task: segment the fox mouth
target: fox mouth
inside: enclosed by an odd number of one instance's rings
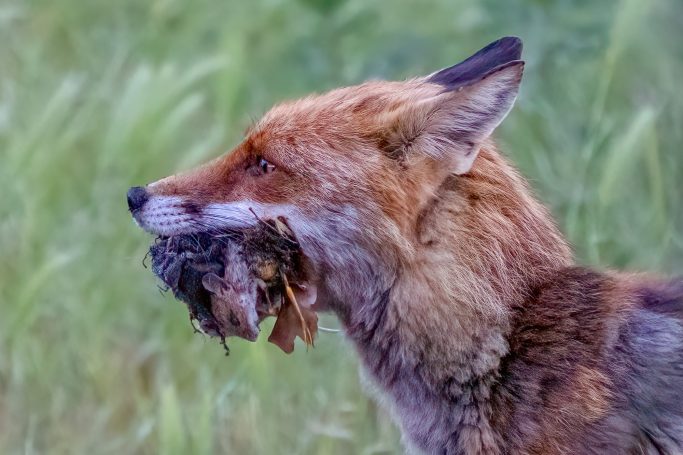
[[[274,218],[287,212],[283,206],[272,207],[253,201],[237,201],[225,203],[213,203],[202,205],[194,203],[191,199],[177,196],[147,196],[146,202],[139,207],[131,207],[130,212],[137,225],[147,232],[164,237],[170,237],[182,234],[212,233],[218,236],[224,235],[226,231],[235,233],[258,225],[262,219]]]
[[[270,315],[278,318],[269,340],[288,352],[293,351],[295,335],[312,345],[317,328],[317,317],[311,308],[315,298],[315,287],[311,284],[305,271],[305,258],[295,237],[283,219],[262,221],[253,227],[216,234],[205,232],[158,236],[149,251],[153,271],[173,293],[175,297],[186,304],[194,328],[196,322],[203,333],[222,339],[224,346],[226,337],[236,336],[254,342],[260,333],[259,324]]]

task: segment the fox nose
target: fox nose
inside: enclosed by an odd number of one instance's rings
[[[133,187],[129,189],[127,195],[127,199],[129,210],[133,212],[141,208],[145,203],[148,199],[148,195],[144,187]]]

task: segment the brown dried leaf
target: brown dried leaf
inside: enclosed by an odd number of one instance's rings
[[[316,312],[311,309],[312,305],[316,297],[316,293],[314,287],[308,287],[298,286],[295,291],[291,286],[290,287],[285,277],[284,281],[286,294],[286,298],[281,307],[271,334],[268,339],[268,341],[278,346],[286,353],[291,353],[294,348],[294,341],[297,336],[303,340],[308,345],[313,346],[314,340],[318,329],[317,324],[318,318]]]

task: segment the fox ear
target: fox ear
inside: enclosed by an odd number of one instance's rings
[[[523,48],[522,41],[516,37],[504,37],[486,46],[465,60],[455,65],[436,72],[426,78],[428,81],[441,85],[450,90],[454,90],[477,81],[500,66],[505,65],[511,62],[521,60],[522,48]]]
[[[391,156],[407,158],[415,152],[420,152],[445,163],[451,173],[460,174],[468,172],[482,144],[507,115],[515,101],[523,73],[524,61],[518,60],[522,43],[517,39],[505,38],[486,47],[462,63],[435,73],[424,80],[425,84],[438,84],[444,90],[433,96],[415,101],[394,112],[390,133],[385,143]]]

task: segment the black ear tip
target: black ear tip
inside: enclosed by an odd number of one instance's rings
[[[499,43],[507,45],[511,47],[517,47],[521,48],[523,44],[521,38],[520,38],[516,36],[507,36],[500,38],[498,41]]]
[[[508,61],[515,60],[520,60],[521,58],[523,47],[523,42],[519,37],[513,36],[505,36],[491,43],[479,51],[476,55],[488,54],[497,56],[501,59],[507,59]]]
[[[428,81],[442,85],[448,89],[452,90],[472,82],[480,79],[491,71],[501,66],[511,62],[521,60],[521,56],[523,47],[522,40],[514,36],[507,36],[491,43],[462,62],[458,64],[440,71],[429,76]]]
[[[505,49],[507,54],[511,56],[516,56],[515,60],[520,60],[523,48],[523,44],[522,40],[518,37],[514,36],[507,36],[502,38],[497,41],[498,46],[502,49]]]

